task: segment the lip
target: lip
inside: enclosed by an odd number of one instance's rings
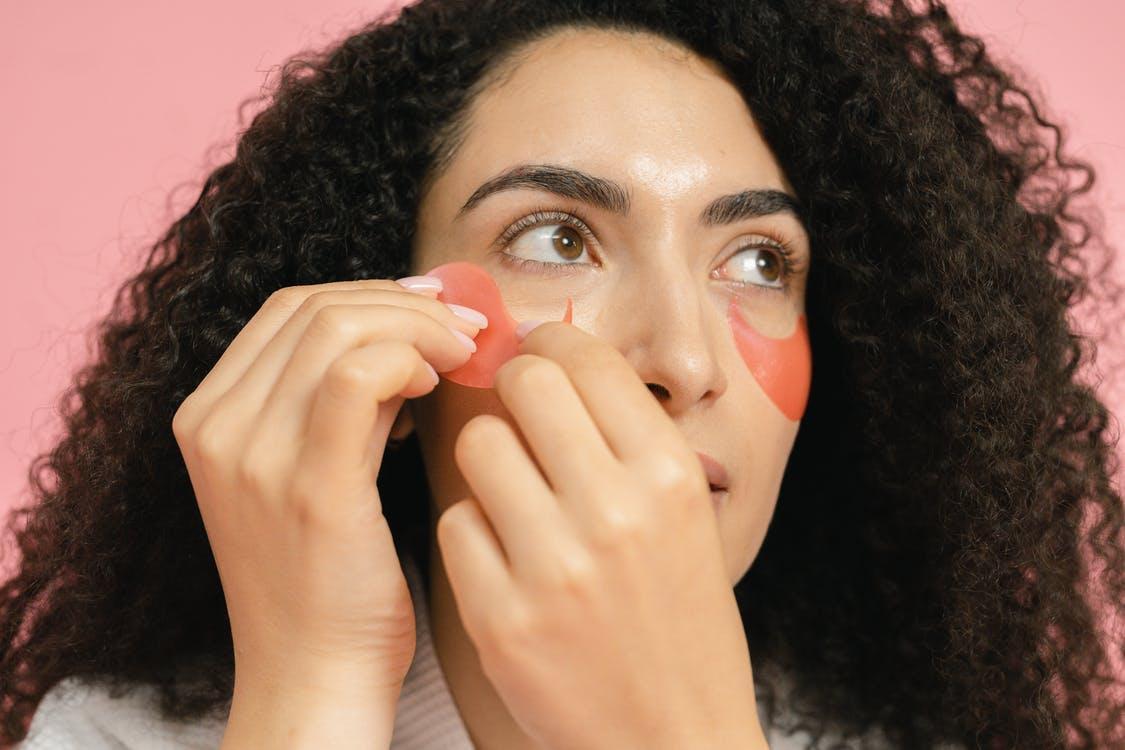
[[[705,471],[711,487],[715,487],[724,490],[729,488],[729,476],[727,471],[723,465],[715,459],[707,454],[700,451],[695,451],[698,456]]]

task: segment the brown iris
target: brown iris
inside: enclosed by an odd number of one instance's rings
[[[766,272],[762,274],[770,281],[777,281],[781,274],[781,264],[776,258],[776,254],[759,252],[755,265],[760,270],[765,270],[772,267],[773,273]],[[769,260],[762,260],[765,258],[769,258]]]
[[[580,257],[583,251],[582,240],[581,234],[574,228],[567,226],[560,226],[551,236],[555,251],[562,257],[568,260],[574,260]]]

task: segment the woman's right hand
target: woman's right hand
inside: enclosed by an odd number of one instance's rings
[[[330,691],[347,682],[346,691],[367,690],[397,696],[415,653],[414,609],[375,484],[389,432],[405,399],[428,394],[438,382],[436,372],[452,370],[468,361],[478,327],[435,298],[441,285],[411,290],[394,281],[379,279],[289,287],[276,291],[233,340],[218,362],[178,409],[171,425],[185,461],[217,565],[230,618],[235,655],[236,695],[248,685]]]

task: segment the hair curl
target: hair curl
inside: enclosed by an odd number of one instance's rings
[[[419,198],[458,150],[472,98],[518,59],[522,46],[568,25],[654,33],[719,62],[739,89],[805,206],[814,254],[806,301],[815,365],[810,399],[784,477],[771,528],[752,568],[736,589],[770,723],[781,702],[815,738],[833,728],[852,737],[879,726],[898,747],[931,748],[941,741],[988,748],[1106,747],[1125,719],[1109,661],[1122,653],[1101,640],[1090,582],[1097,579],[1108,616],[1125,615],[1123,516],[1107,410],[1077,372],[1093,355],[1093,340],[1071,330],[1067,309],[1086,298],[1099,275],[1113,303],[1120,294],[1103,267],[1092,272],[1080,252],[1096,234],[1067,205],[1094,183],[1091,165],[1062,157],[1062,130],[1046,119],[1015,72],[995,64],[980,38],[963,33],[941,3],[861,0],[427,0],[383,15],[327,51],[301,53],[286,62],[268,105],[239,136],[235,157],[210,172],[195,203],[150,248],[143,268],[124,283],[98,330],[100,350],[61,399],[66,434],[28,470],[37,503],[14,512],[8,524],[22,555],[17,574],[0,589],[0,740],[19,740],[43,693],[65,676],[158,686],[164,717],[188,719],[228,706],[233,686],[232,643],[223,592],[184,464],[170,428],[172,415],[271,292],[281,286],[406,275]],[[378,477],[395,538],[426,562],[428,509],[413,499],[426,484],[416,441],[406,441]],[[1053,150],[1036,128],[1051,129],[1059,139]],[[1086,174],[1083,185],[1069,187],[1069,170]],[[793,692],[780,694],[784,674],[793,680]]]

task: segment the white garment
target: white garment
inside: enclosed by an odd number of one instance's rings
[[[78,678],[68,678],[61,681],[45,694],[34,715],[26,739],[14,747],[19,750],[213,750],[220,747],[227,716],[184,723],[162,719],[154,706],[155,688],[141,685],[121,697],[111,697],[105,687],[85,684]],[[414,601],[417,639],[414,659],[405,678],[396,710],[391,750],[475,750],[454,702],[434,650],[429,619],[428,602],[420,570],[411,558],[403,556],[403,569]],[[772,734],[768,737],[771,750],[799,750],[805,746],[806,735],[779,737]]]
[[[155,708],[156,690],[145,684],[120,697],[111,697],[106,687],[84,683],[78,678],[63,679],[45,694],[33,716],[27,737],[15,747],[19,750],[212,750],[220,747],[227,717],[183,723],[162,719]],[[391,750],[474,750],[434,652],[429,620],[428,603],[421,572],[411,558],[404,556],[402,563],[415,606],[416,645],[414,658],[403,684],[396,710]]]

